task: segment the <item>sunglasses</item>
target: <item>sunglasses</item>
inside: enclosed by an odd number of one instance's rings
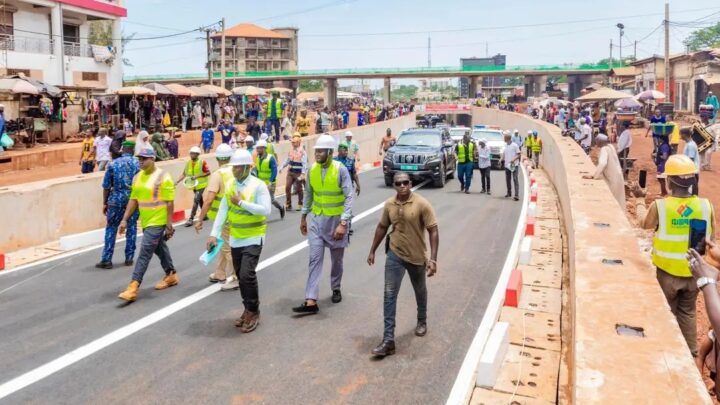
[[[395,187],[408,186],[410,185],[410,181],[409,180],[405,180],[405,181],[394,182]]]

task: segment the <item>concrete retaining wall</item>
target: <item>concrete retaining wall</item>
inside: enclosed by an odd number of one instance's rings
[[[562,137],[558,128],[520,114],[481,108],[473,108],[473,122],[498,125],[506,129],[537,130],[544,144],[541,163],[557,190],[568,238],[570,266],[570,308],[563,309],[569,311],[572,324],[572,336],[563,336],[563,343],[568,345],[569,388],[559,398],[574,403],[684,403],[689,404],[712,403],[674,318],[657,283],[648,252],[641,251],[635,231],[603,181],[583,180],[582,174],[593,174],[595,166],[572,139]],[[643,328],[645,337],[620,336],[616,331],[617,323]],[[622,260],[622,265],[604,265],[603,259]]]
[[[39,245],[58,239],[64,235],[83,232],[103,227],[105,222],[102,212],[102,191],[101,187],[103,172],[88,175],[74,176],[24,184],[3,188],[0,192],[0,210],[3,214],[0,229],[0,252],[7,252]],[[411,114],[400,118],[352,129],[356,141],[360,144],[361,164],[379,160],[378,151],[380,140],[388,127],[396,134],[405,129],[415,125],[415,115]],[[181,174],[187,159],[180,159],[169,162],[160,162],[159,166],[170,173],[176,180]],[[176,210],[191,208],[192,203],[191,193],[179,186],[175,204]],[[284,161],[291,146],[289,142],[284,142],[276,148],[280,163]],[[309,153],[309,162],[314,161],[312,150],[317,135],[302,140]],[[278,180],[278,194],[284,193],[285,171]],[[215,169],[217,165],[212,155],[205,156]],[[339,140],[346,131],[337,131],[333,133]]]

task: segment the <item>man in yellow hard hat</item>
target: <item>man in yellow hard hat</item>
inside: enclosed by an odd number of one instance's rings
[[[709,200],[692,195],[690,189],[695,183],[696,165],[685,155],[671,155],[665,164],[665,173],[670,190],[670,196],[654,201],[647,210],[647,214],[642,224],[644,229],[654,229],[652,260],[657,269],[656,276],[672,312],[675,316],[692,354],[697,356],[696,327],[696,301],[698,293],[698,287],[693,279],[686,256],[688,250],[689,222],[693,219],[705,220],[707,224],[707,238],[712,240],[715,227],[713,207]]]

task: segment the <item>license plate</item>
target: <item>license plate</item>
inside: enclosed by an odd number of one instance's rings
[[[400,168],[402,170],[418,170],[418,165],[401,165]]]

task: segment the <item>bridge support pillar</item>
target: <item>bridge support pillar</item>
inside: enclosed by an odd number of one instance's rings
[[[478,89],[478,83],[482,82],[480,77],[476,76],[472,76],[469,78],[468,89],[468,98],[475,98],[477,97]]]
[[[330,109],[336,108],[337,104],[337,79],[325,79],[325,105]]]
[[[387,78],[384,78],[384,85],[382,94],[383,102],[388,105],[391,101],[391,80],[389,77],[385,77]]]
[[[568,87],[568,96],[569,100],[573,100],[581,95],[581,91],[586,87],[593,83],[594,76],[590,75],[571,75],[567,75]]]
[[[525,97],[539,97],[546,90],[547,80],[547,76],[525,76],[524,82],[525,92]]]

